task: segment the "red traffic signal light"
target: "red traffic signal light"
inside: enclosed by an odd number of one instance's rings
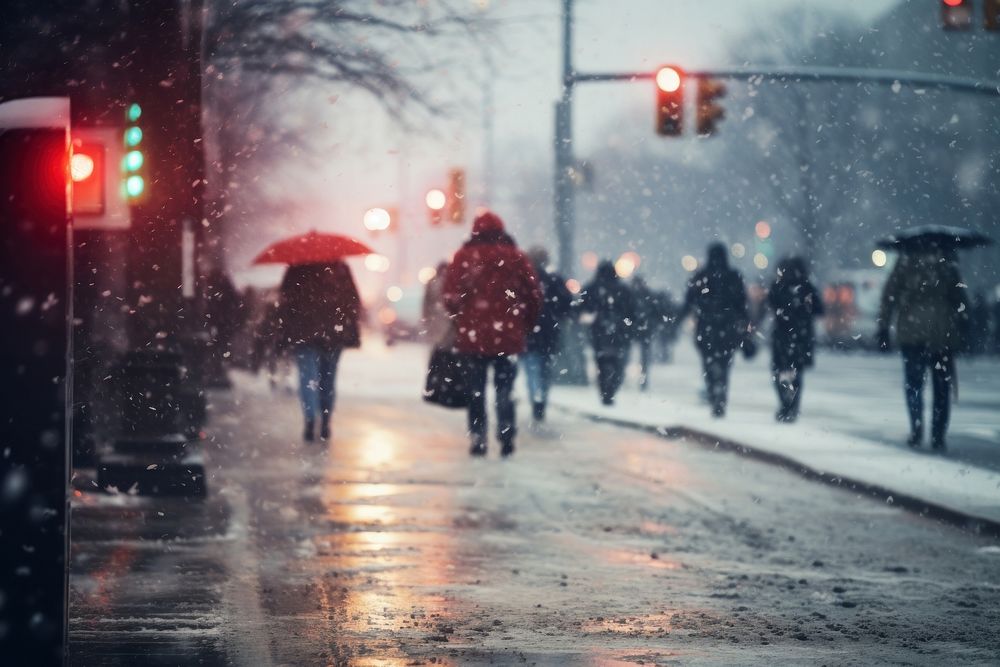
[[[683,121],[683,90],[684,76],[683,71],[674,66],[665,66],[656,71],[655,76],[657,103],[655,128],[657,133],[664,136],[678,136],[682,133]]]
[[[972,20],[972,0],[941,0],[941,16],[942,28],[950,30],[967,30],[971,28]]]
[[[75,143],[70,160],[70,171],[73,182],[73,210],[75,214],[84,214],[99,215],[104,213],[105,207],[105,146],[95,143]]]
[[[715,123],[725,117],[724,110],[714,101],[726,95],[726,88],[724,84],[717,80],[702,77],[698,79],[697,100],[697,133],[702,136],[711,135],[715,129]]]
[[[428,191],[425,197],[425,201],[429,214],[430,224],[437,225],[441,223],[443,216],[442,212],[447,203],[447,195],[441,190],[436,188]]]

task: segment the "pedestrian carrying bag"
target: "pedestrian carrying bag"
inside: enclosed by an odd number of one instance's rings
[[[425,401],[447,408],[468,408],[471,396],[467,377],[468,367],[468,358],[451,347],[437,347],[433,350],[430,360],[425,387],[423,395]]]

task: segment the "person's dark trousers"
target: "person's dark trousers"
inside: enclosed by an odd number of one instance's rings
[[[468,380],[471,397],[468,412],[468,427],[474,446],[486,446],[488,425],[486,407],[486,387],[488,370],[492,367],[495,391],[498,440],[506,447],[512,446],[516,435],[515,406],[511,396],[517,371],[516,357],[508,355],[499,356],[471,356],[469,362]]]
[[[602,401],[606,404],[611,404],[624,379],[624,373],[626,361],[627,348],[607,348],[595,352],[598,376],[598,387]]]
[[[798,417],[803,381],[803,373],[800,369],[791,368],[774,371],[774,382],[780,404],[778,415],[779,421],[794,421]]]
[[[924,412],[923,407],[923,392],[927,371],[930,370],[933,392],[932,421],[931,432],[932,442],[937,446],[943,446],[950,416],[950,391],[954,366],[951,352],[947,350],[934,350],[926,346],[901,346],[904,368],[904,389],[912,433],[918,443],[923,433]]]
[[[729,376],[735,350],[715,349],[717,350],[701,350],[704,374],[709,402],[714,416],[724,416],[727,403]]]

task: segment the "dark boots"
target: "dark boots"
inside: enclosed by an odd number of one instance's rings
[[[306,420],[303,433],[303,440],[306,442],[315,442],[315,423],[311,420]],[[320,425],[320,440],[327,441],[331,438],[331,429],[329,419],[323,419]]]

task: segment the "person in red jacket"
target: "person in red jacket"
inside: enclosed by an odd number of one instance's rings
[[[517,369],[516,355],[525,350],[527,335],[536,322],[542,303],[541,288],[530,261],[505,231],[502,219],[487,210],[476,217],[470,239],[456,253],[448,270],[443,293],[445,305],[455,322],[455,348],[469,358],[468,386],[472,393],[468,413],[472,456],[485,456],[487,448],[487,425],[485,394],[488,369],[492,366],[496,393],[497,431],[503,457],[513,454],[516,431],[515,408],[511,396]]]

